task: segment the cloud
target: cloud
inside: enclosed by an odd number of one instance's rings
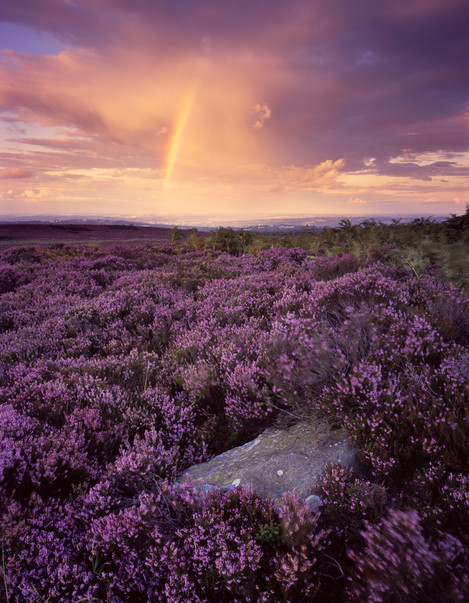
[[[22,167],[14,167],[12,168],[4,169],[0,170],[0,180],[13,179],[21,179],[33,177],[35,175],[35,171],[31,169]]]
[[[327,4],[293,0],[289,3],[262,0],[249,8],[250,19],[245,19],[248,0],[220,4],[207,0],[193,5],[185,2],[183,11],[165,3],[137,3],[126,0],[77,1],[66,4],[58,0],[28,1],[3,6],[3,19],[44,30],[69,41],[70,49],[47,62],[11,56],[11,69],[1,73],[16,84],[4,102],[11,107],[30,106],[30,117],[66,122],[72,119],[77,126],[126,144],[130,140],[156,154],[155,134],[172,123],[171,107],[177,106],[189,79],[200,79],[207,109],[205,118],[215,130],[229,114],[249,120],[249,111],[255,112],[253,129],[261,129],[270,115],[270,106],[275,103],[275,120],[268,125],[278,164],[318,163],[331,156],[343,156],[352,170],[367,157],[376,157],[383,165],[411,142],[416,153],[441,148],[457,150],[468,145],[464,136],[467,90],[463,76],[469,44],[463,23],[469,12],[468,4],[462,1],[371,3],[365,0],[340,0]],[[247,106],[233,108],[230,96],[248,91]],[[228,145],[212,131],[209,140],[225,151]],[[221,82],[216,92],[215,80],[219,76]],[[269,104],[256,100],[269,97]],[[245,135],[245,150],[251,145]],[[77,42],[82,50],[71,50]]]
[[[245,64],[243,57],[229,53],[217,60],[202,56],[162,57],[157,65],[145,49],[129,53],[115,49],[102,56],[89,48],[63,51],[56,56],[26,56],[15,53],[3,53],[3,60],[0,64],[0,104],[11,112],[16,112],[17,118],[31,128],[35,123],[50,127],[75,129],[81,136],[67,135],[44,141],[49,147],[74,149],[95,148],[97,153],[109,153],[119,161],[130,156],[139,157],[143,164],[164,165],[170,138],[177,122],[179,108],[190,89],[196,89],[194,99],[178,150],[179,176],[184,177],[184,170],[211,172],[253,159],[265,149],[264,159],[270,159],[267,143],[253,139],[251,124],[253,101],[259,93],[257,82],[263,65]],[[270,117],[270,108],[265,104],[257,104],[256,121],[261,125]],[[23,137],[24,143],[31,144],[31,137]],[[38,138],[33,144],[42,144]]]
[[[10,189],[3,193],[0,193],[0,199],[4,199],[8,201],[13,200],[25,200],[29,202],[34,202],[39,201],[43,199],[48,196],[48,191],[38,188],[32,189]]]
[[[261,104],[257,103],[253,108],[253,112],[255,113],[256,118],[253,126],[255,129],[259,129],[263,127],[265,122],[271,117],[271,108],[265,103]]]
[[[430,182],[435,178],[442,176],[452,176],[458,178],[465,178],[469,177],[469,165],[462,166],[458,165],[454,162],[444,161],[438,161],[427,164],[422,164],[412,161],[392,161],[380,162],[377,167],[380,174],[397,177],[401,177]]]
[[[291,165],[275,173],[285,189],[292,189],[311,190],[326,189],[331,187],[338,186],[337,179],[340,171],[344,166],[345,162],[341,159],[336,160],[326,160],[315,166],[301,166]]]
[[[205,196],[208,208],[221,187],[226,200],[238,186],[249,199],[261,190],[304,194],[314,190],[339,191],[344,201],[364,197],[366,185],[377,195],[378,185],[362,183],[360,190],[349,190],[343,174],[369,175],[369,182],[397,183],[413,195],[434,184],[451,191],[468,177],[468,161],[454,156],[467,150],[469,128],[467,72],[469,6],[466,0],[400,0],[385,2],[339,0],[312,3],[308,0],[215,1],[139,2],[132,0],[27,0],[1,3],[0,16],[4,28],[13,23],[17,37],[15,49],[34,31],[39,45],[43,32],[58,41],[64,50],[54,55],[49,43],[43,55],[7,50],[0,55],[0,132],[4,134],[3,170],[17,169],[18,178],[27,178],[25,165],[41,183],[61,175],[76,179],[77,170],[89,170],[89,181],[95,183],[92,168],[121,170],[129,178],[129,168],[148,170],[155,176],[155,191],[175,132],[179,111],[190,88],[197,91],[175,155],[174,180]],[[251,164],[259,167],[250,171],[241,167]],[[93,192],[107,198],[103,190]]]
[[[254,185],[262,185],[262,189],[266,192],[276,192],[292,190],[301,191],[326,190],[333,187],[340,187],[337,177],[345,164],[343,159],[336,160],[326,160],[315,166],[308,166],[290,165],[279,168],[275,168],[265,165],[255,165],[243,166],[237,169],[236,172],[239,178],[250,182]]]

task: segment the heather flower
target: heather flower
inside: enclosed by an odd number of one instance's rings
[[[468,302],[454,286],[441,282],[436,275],[418,275],[366,259],[366,252],[311,256],[305,249],[277,247],[244,255],[153,245],[102,250],[97,247],[18,247],[0,250],[0,528],[9,600],[64,602],[95,599],[106,602],[264,601],[345,600],[345,584],[359,600],[405,600],[413,590],[423,601],[431,591],[442,600],[463,600],[468,595],[465,550],[468,541],[467,408]],[[315,490],[321,501],[318,514],[290,493],[277,505],[240,489],[206,495],[175,484],[184,468],[253,438],[276,421],[302,420],[311,416],[348,429],[358,446],[362,476],[340,466],[327,467]],[[398,564],[407,555],[408,569]],[[372,254],[385,257],[382,247]],[[387,505],[394,509],[385,520]]]
[[[363,534],[365,541],[365,550],[361,553],[350,552],[350,556],[356,564],[355,576],[349,591],[352,600],[384,602],[397,600],[406,601],[462,601],[469,593],[469,582],[467,578],[467,567],[464,563],[464,549],[459,541],[451,535],[441,535],[437,543],[430,542],[424,535],[417,512],[413,510],[403,511],[394,510],[376,526],[369,526]]]

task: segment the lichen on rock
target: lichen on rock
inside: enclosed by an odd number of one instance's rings
[[[310,423],[300,423],[287,429],[267,429],[252,441],[223,453],[204,463],[192,466],[183,473],[179,479],[179,483],[191,482],[205,492],[218,488],[222,489],[245,488],[253,488],[262,496],[278,501],[284,493],[295,490],[298,496],[303,499],[310,497],[319,477],[328,463],[340,463],[346,466],[355,466],[357,449],[347,434],[342,430],[332,430],[322,425],[318,426]],[[314,506],[318,508],[321,501],[313,500]]]

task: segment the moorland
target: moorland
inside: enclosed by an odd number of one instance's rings
[[[469,599],[468,429],[469,335],[468,270],[469,212],[437,223],[428,218],[388,225],[369,220],[355,226],[345,218],[337,227],[268,236],[224,227],[210,234],[173,229],[150,241],[129,228],[117,230],[119,241],[76,240],[65,228],[62,242],[3,239],[0,251],[0,600],[57,603],[230,602],[381,601],[385,602],[462,601]],[[290,425],[295,417],[346,429],[358,447],[363,472],[336,465],[327,466],[315,490],[323,504],[316,514],[291,492],[276,504],[251,490],[214,491],[202,497],[190,486],[178,486],[177,479],[186,468],[252,439],[269,426]]]

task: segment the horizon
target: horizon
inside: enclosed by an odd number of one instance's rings
[[[434,214],[428,215],[404,213],[395,214],[351,214],[347,215],[339,214],[300,214],[260,216],[249,218],[240,216],[236,217],[192,216],[135,216],[123,214],[115,215],[108,214],[82,215],[78,214],[58,215],[39,214],[35,215],[10,215],[0,214],[0,224],[4,225],[15,224],[74,224],[81,223],[91,225],[124,225],[170,227],[190,227],[214,229],[221,227],[246,228],[253,228],[257,227],[279,229],[285,228],[334,227],[343,219],[348,219],[354,224],[359,224],[368,220],[374,220],[385,224],[397,220],[405,223],[417,219],[426,219],[442,221],[455,214]]]
[[[382,4],[368,0],[323,2],[262,0],[253,5],[245,0],[158,3],[111,0],[95,3],[90,0],[39,0],[34,3],[2,3],[0,15],[0,214],[130,216],[170,216],[179,221],[213,216],[225,222],[271,219],[273,215],[295,216],[439,216],[463,213],[469,198],[469,94],[467,76],[469,6],[465,0],[399,0]]]

